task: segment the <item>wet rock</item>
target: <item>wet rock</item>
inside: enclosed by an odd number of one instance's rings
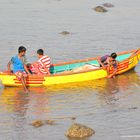
[[[76,124],[74,124],[67,130],[66,135],[68,137],[77,138],[81,138],[88,137],[94,134],[96,132],[94,130],[84,125],[75,123]]]
[[[35,127],[39,127],[45,124],[44,123],[44,122],[40,120],[37,120],[31,123],[31,125]]]
[[[53,125],[55,121],[53,120],[38,120],[34,121],[30,124],[35,127],[40,127],[46,124],[51,125]]]
[[[67,31],[64,31],[59,34],[65,35],[69,35],[71,33]]]
[[[72,120],[76,120],[76,117],[71,117]]]
[[[47,123],[45,124],[52,125],[56,122],[53,120],[46,120],[45,122]]]
[[[110,3],[104,3],[103,6],[109,8],[114,7],[114,5]]]
[[[138,109],[138,107],[129,107],[131,108],[127,108],[130,110]]]
[[[104,7],[100,6],[96,6],[98,7],[92,8],[97,12],[107,12],[107,11]]]

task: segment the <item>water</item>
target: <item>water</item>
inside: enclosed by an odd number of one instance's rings
[[[36,60],[36,49],[43,48],[48,55],[52,58],[52,63],[92,57],[114,52],[120,52],[139,48],[140,29],[139,27],[140,15],[139,0],[127,0],[123,1],[119,0],[112,0],[108,1],[100,0],[76,0],[27,0],[22,1],[14,0],[0,0],[0,44],[1,48],[0,57],[0,69],[6,69],[7,62],[11,57],[17,53],[17,49],[19,45],[23,45],[27,47],[27,57],[29,62],[32,62]],[[0,84],[0,139],[7,140],[37,140],[41,139],[56,140],[66,140],[65,133],[73,122],[73,121],[67,117],[76,117],[75,122],[84,124],[94,129],[96,133],[88,139],[93,140],[119,140],[140,139],[140,113],[140,97],[139,93],[140,89],[140,65],[139,63],[135,70],[116,77],[116,79],[105,79],[73,85],[65,85],[61,87],[45,88],[30,88],[31,92],[29,95],[24,94],[22,88],[5,88]],[[55,118],[63,118],[61,119],[57,119],[54,126],[45,125],[39,128],[35,128],[30,125],[34,120],[38,120],[55,119]],[[97,13],[91,8],[93,8],[106,2],[110,2],[116,6],[107,10],[110,12],[104,13]],[[63,31],[68,31],[72,34],[65,36],[59,34]]]

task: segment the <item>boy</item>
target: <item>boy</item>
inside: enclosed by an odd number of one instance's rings
[[[117,55],[116,53],[112,53],[110,56],[108,55],[103,56],[99,58],[98,57],[98,61],[100,65],[100,67],[103,67],[103,69],[107,69],[107,70],[109,74],[107,77],[108,78],[112,78],[113,77],[114,78],[117,71],[117,68],[118,62],[116,61]],[[113,67],[114,70],[113,71],[111,75],[109,72],[109,70],[112,65]]]
[[[18,49],[18,55],[15,56],[11,58],[11,59],[8,63],[7,68],[8,66],[8,72],[12,73],[11,72],[11,63],[13,66],[13,72],[16,76],[18,79],[19,80],[20,80],[23,86],[25,92],[26,92],[27,94],[28,90],[26,86],[26,81],[27,73],[30,74],[27,68],[25,63],[26,61],[25,55],[26,51],[26,48],[24,46],[20,46]]]
[[[38,51],[37,49],[37,55],[39,59],[38,60],[38,61],[30,65],[29,64],[29,68],[33,74],[43,75],[47,75],[45,74],[50,75],[50,70],[49,72],[51,63],[50,61],[50,57],[46,55],[44,55],[44,53],[43,49],[39,49]]]

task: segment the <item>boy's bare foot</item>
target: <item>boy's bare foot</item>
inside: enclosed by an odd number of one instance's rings
[[[24,91],[27,95],[29,92],[29,90],[27,89]]]

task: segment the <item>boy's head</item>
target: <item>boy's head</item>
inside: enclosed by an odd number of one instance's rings
[[[18,49],[18,53],[22,53],[22,55],[25,55],[26,49],[24,46],[20,46]]]
[[[37,52],[37,54],[41,55],[45,54],[44,53],[43,49],[38,49]]]
[[[115,52],[111,54],[110,57],[114,59],[116,59],[117,55]]]

